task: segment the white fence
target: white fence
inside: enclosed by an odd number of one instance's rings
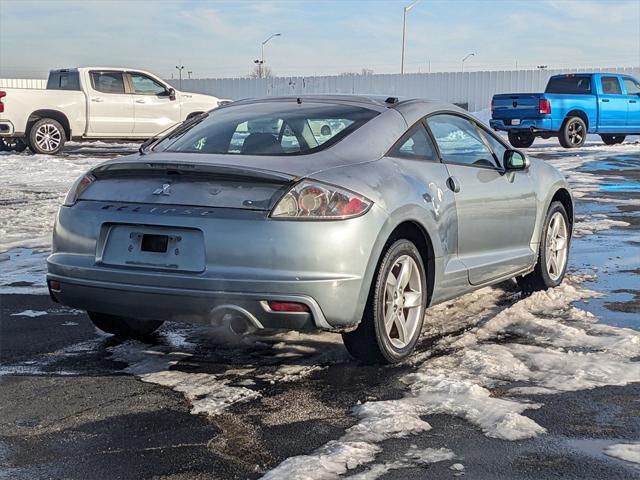
[[[41,89],[45,89],[47,84],[47,80],[41,79],[20,79],[8,78],[4,79],[0,78],[0,88],[18,88]]]
[[[498,93],[532,92],[543,91],[549,77],[554,74],[585,72],[613,72],[629,74],[640,79],[640,68],[627,68],[619,67],[605,68],[598,67],[581,69],[469,72],[465,73],[457,72],[422,74],[344,75],[338,76],[278,77],[266,79],[233,78],[211,79],[182,79],[182,90],[213,95],[221,98],[234,100],[242,98],[281,95],[295,95],[321,93],[370,94],[434,98],[460,104],[467,104],[470,111],[478,111],[489,108],[490,101],[493,94]],[[0,79],[0,88],[46,88],[46,80],[16,79]],[[173,79],[168,82],[179,88],[179,80]]]
[[[298,77],[279,77],[264,79],[234,78],[210,79],[182,79],[182,90],[213,95],[222,98],[236,100],[241,98],[283,95],[326,93],[365,94],[435,98],[454,103],[467,104],[470,111],[478,111],[489,108],[492,95],[497,93],[534,92],[543,91],[549,77],[555,74],[585,72],[609,72],[630,74],[640,79],[640,68],[595,68],[552,70],[536,70],[434,73],[428,74],[412,74],[356,75]],[[173,79],[168,81],[177,88],[179,84],[178,80]]]

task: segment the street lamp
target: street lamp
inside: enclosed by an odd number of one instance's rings
[[[401,74],[404,74],[404,64],[406,44],[406,20],[407,12],[413,8],[420,0],[417,0],[407,6],[403,8],[403,22],[402,43],[401,66]]]
[[[276,37],[281,36],[281,33],[276,33],[271,35],[261,43],[261,60],[257,60],[253,61],[258,65],[258,74],[259,78],[263,78],[263,66],[265,62],[264,57],[264,50],[265,44],[269,42],[273,37]]]
[[[461,72],[464,73],[464,62],[469,58],[476,55],[474,54],[476,53],[469,53],[469,54],[465,56],[462,60],[462,65]]]
[[[182,89],[182,70],[185,68],[182,64],[182,66],[176,66],[175,68],[178,70],[179,74],[179,88]]]

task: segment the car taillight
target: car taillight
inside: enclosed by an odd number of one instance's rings
[[[542,114],[551,114],[551,108],[550,101],[547,99],[540,99],[539,102],[539,113]]]
[[[0,113],[3,113],[5,105],[3,104],[2,99],[3,98],[6,96],[6,92],[4,91],[0,91]]]
[[[63,205],[69,207],[74,205],[80,196],[89,186],[89,185],[95,181],[95,177],[90,174],[86,174],[76,180],[72,185],[65,198]]]
[[[344,189],[330,185],[326,185],[315,181],[302,181],[290,189],[278,202],[270,214],[271,218],[286,219],[305,219],[332,220],[345,219],[365,214],[373,203],[364,197]]]

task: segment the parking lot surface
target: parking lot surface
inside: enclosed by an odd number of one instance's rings
[[[640,478],[640,464],[621,459],[624,448],[640,450],[640,140],[607,147],[595,141],[569,152],[549,141],[536,143],[527,153],[555,164],[568,177],[576,196],[576,222],[568,279],[558,288],[523,298],[512,282],[481,290],[429,310],[418,352],[405,364],[387,367],[363,366],[350,358],[336,333],[236,336],[223,326],[205,327],[165,324],[149,342],[119,341],[96,330],[84,313],[52,303],[46,293],[43,277],[53,214],[71,180],[97,162],[136,150],[136,144],[71,144],[63,157],[49,157],[26,154],[0,154],[0,301],[0,479],[91,478],[223,479],[234,478],[451,478],[538,479],[542,478],[609,479]]]

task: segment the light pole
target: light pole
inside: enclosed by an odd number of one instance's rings
[[[182,89],[182,70],[185,68],[182,64],[182,66],[176,66],[175,68],[178,70],[179,74],[179,88]]]
[[[189,71],[187,72],[188,76],[188,79],[191,79],[191,74],[192,76],[193,71]]]
[[[281,36],[281,33],[276,33],[271,35],[261,43],[261,60],[257,60],[253,61],[258,65],[258,74],[259,78],[263,78],[263,66],[265,62],[264,57],[264,52],[265,44],[269,42],[273,37],[276,37]]]
[[[407,12],[411,10],[420,0],[417,0],[407,6],[403,8],[403,22],[402,43],[401,66],[401,74],[404,74],[404,64],[406,44],[406,20]]]
[[[469,54],[465,56],[462,60],[461,64],[462,64],[461,72],[464,73],[464,62],[469,58],[476,55],[474,54],[476,53],[469,53]]]

